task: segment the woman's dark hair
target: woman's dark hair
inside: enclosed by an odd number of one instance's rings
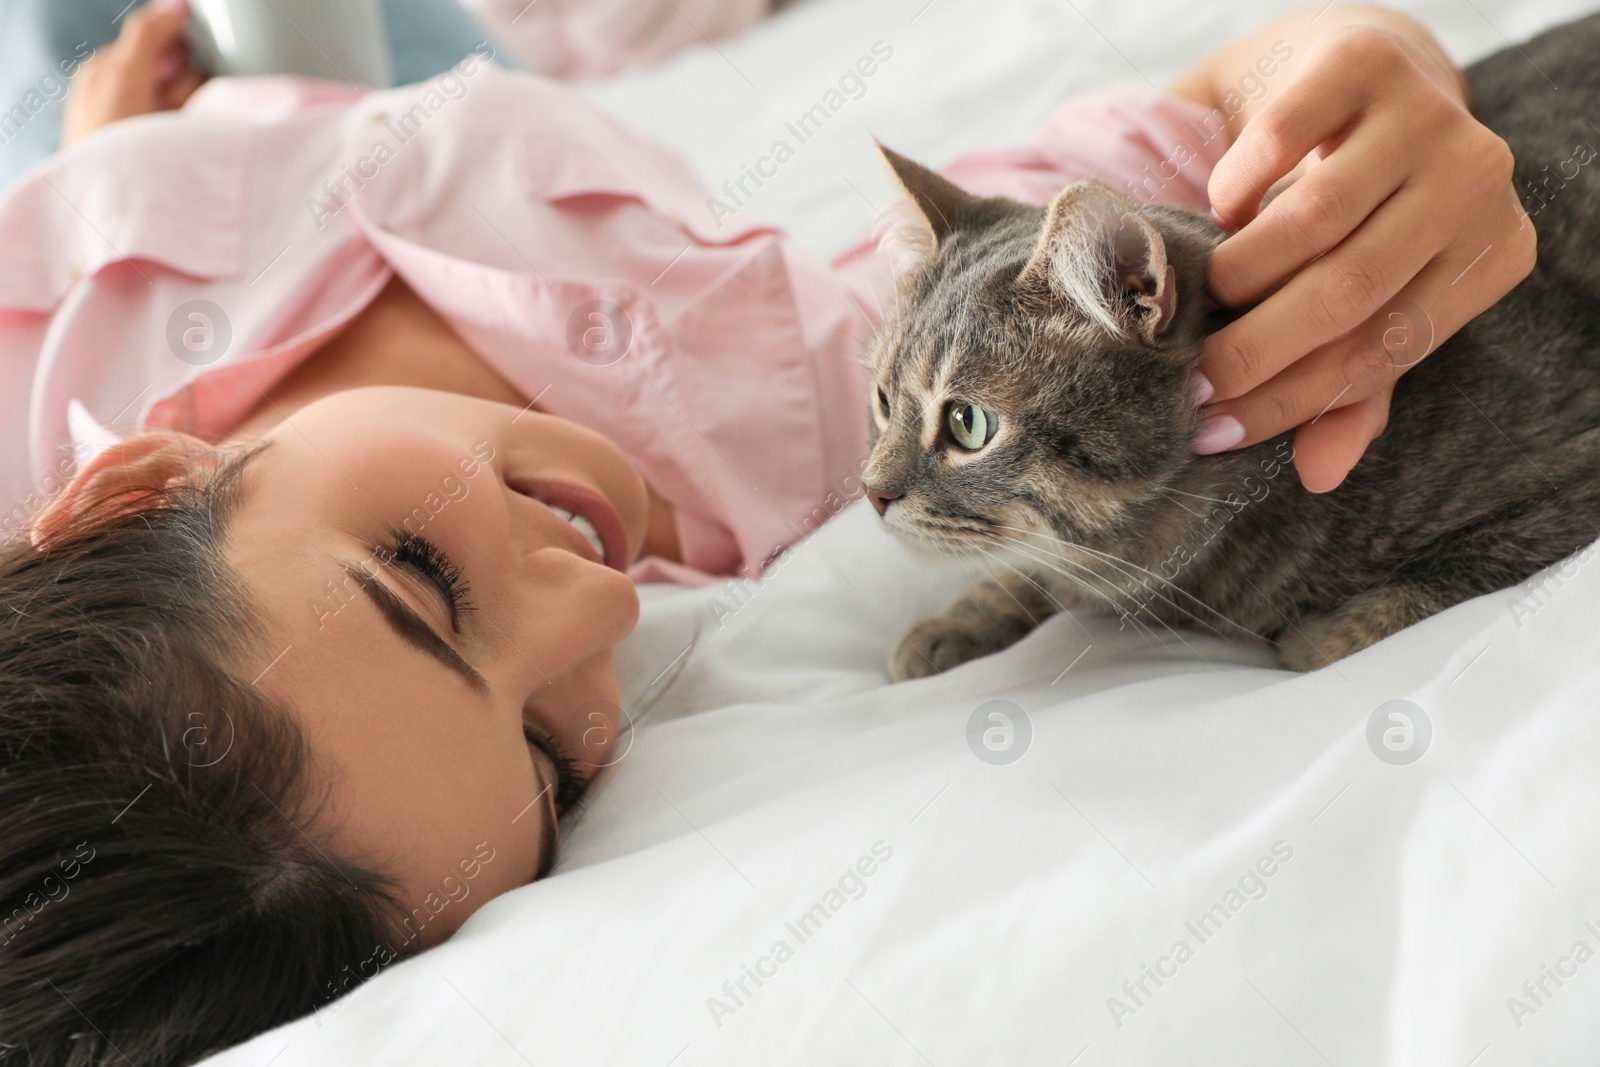
[[[95,515],[36,546],[24,535],[0,547],[0,1055],[20,1063],[182,1065],[320,1007],[372,975],[397,956],[383,930],[398,909],[393,882],[316,844],[309,834],[322,803],[310,794],[308,744],[294,719],[230,669],[261,635],[223,553],[227,526],[251,452],[203,464],[191,480],[95,503]]]

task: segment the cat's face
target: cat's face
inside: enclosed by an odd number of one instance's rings
[[[963,555],[1003,547],[1025,555],[1048,550],[1050,538],[1093,547],[1115,545],[1164,498],[1158,492],[1195,459],[1189,445],[1198,421],[1187,380],[1199,357],[1204,295],[1177,304],[1178,275],[1197,288],[1213,238],[1187,214],[1165,211],[1156,217],[1179,230],[1176,243],[1165,239],[1148,216],[1099,183],[1080,183],[1065,190],[1048,211],[1008,201],[972,198],[931,173],[887,152],[916,212],[893,223],[913,263],[901,280],[897,307],[871,349],[874,445],[864,480],[888,527],[914,544]]]

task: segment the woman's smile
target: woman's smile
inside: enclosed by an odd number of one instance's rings
[[[547,478],[534,478],[511,475],[505,479],[509,488],[543,505],[571,528],[580,552],[615,569],[625,571],[636,553],[620,516],[604,492],[566,480]]]

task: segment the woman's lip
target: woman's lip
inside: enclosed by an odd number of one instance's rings
[[[593,525],[605,549],[604,558],[595,560],[620,571],[626,571],[630,560],[629,541],[620,516],[605,495],[594,489],[568,481],[552,479],[507,478],[507,485],[515,491],[547,505],[562,509],[584,518]],[[594,558],[593,546],[568,523],[576,542],[582,545],[586,556]]]

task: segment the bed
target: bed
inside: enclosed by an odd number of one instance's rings
[[[390,969],[342,1001],[212,1059],[214,1067],[353,1064],[904,1065],[1294,1065],[1444,1067],[1587,1064],[1600,1060],[1600,774],[1600,545],[1516,588],[1466,603],[1314,675],[1279,672],[1267,654],[1198,631],[1146,632],[1103,617],[1055,617],[1010,651],[919,682],[888,686],[884,660],[901,633],[957,596],[968,575],[910,557],[858,502],[793,549],[761,578],[689,590],[646,587],[642,624],[618,654],[633,729],[566,840],[555,876],[487,903],[448,944]],[[806,0],[740,38],[704,44],[655,69],[585,87],[605,108],[681,149],[713,189],[738,173],[879,41],[893,51],[874,76],[740,211],[785,227],[821,257],[858,242],[889,195],[868,135],[933,164],[1020,136],[1068,93],[1119,78],[1163,83],[1190,61],[1288,5],[1118,4],[1085,0]],[[1456,0],[1410,5],[1464,62],[1582,11],[1570,2]]]

